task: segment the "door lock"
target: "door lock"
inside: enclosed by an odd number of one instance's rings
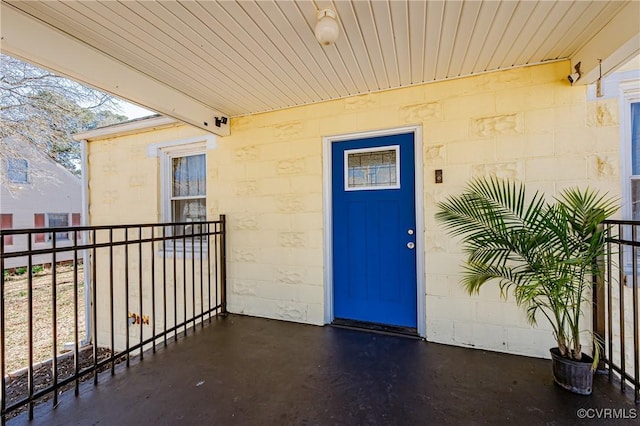
[[[413,242],[409,242],[408,244],[407,242],[407,248],[412,249],[414,249],[415,245]]]
[[[414,230],[412,229],[408,229],[407,233],[409,234],[407,235],[414,235]]]

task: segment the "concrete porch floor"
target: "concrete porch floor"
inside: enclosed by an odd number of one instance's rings
[[[320,327],[233,315],[220,319],[137,363],[113,376],[103,373],[96,388],[89,382],[82,384],[80,397],[75,398],[72,391],[63,394],[56,410],[48,402],[37,407],[35,419],[29,422],[25,413],[9,421],[8,425],[225,425],[229,424],[252,425],[324,425],[509,424],[602,424],[602,419],[579,419],[579,409],[614,409],[631,418],[639,407],[602,376],[596,376],[593,396],[574,395],[552,384],[550,361],[435,344],[407,338],[331,327]],[[638,424],[638,419],[608,420],[613,424]]]

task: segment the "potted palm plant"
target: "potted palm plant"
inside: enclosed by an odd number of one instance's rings
[[[582,333],[581,320],[584,308],[589,306],[593,275],[600,273],[597,260],[604,253],[604,234],[600,223],[617,211],[617,201],[590,189],[566,189],[550,204],[539,191],[530,197],[525,192],[525,185],[495,178],[472,180],[462,194],[453,196],[438,204],[436,218],[446,229],[449,234],[462,238],[463,251],[467,255],[462,282],[469,294],[477,293],[485,283],[497,279],[502,297],[512,293],[518,305],[526,309],[528,321],[534,326],[540,316],[546,318],[552,327],[557,346],[551,350],[554,379],[559,385],[576,393],[590,394],[593,374],[598,361],[596,344],[593,358],[583,353],[580,338]]]

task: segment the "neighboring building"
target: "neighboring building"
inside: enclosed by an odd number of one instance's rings
[[[12,140],[3,140],[0,144],[4,152],[0,162],[1,172],[0,213],[2,229],[16,229],[79,226],[81,222],[82,200],[81,180],[63,167],[45,156],[32,146]],[[58,247],[71,246],[73,237],[69,232],[59,232],[55,234],[44,232],[32,234],[32,249],[38,249],[52,246],[54,237]],[[4,237],[4,251],[25,251],[28,246],[27,237],[17,235]],[[4,267],[8,269],[27,265],[27,257],[6,259]],[[40,255],[33,258],[33,265],[52,263],[52,255]],[[71,251],[57,254],[56,261],[63,261],[73,259]]]
[[[228,215],[228,308],[232,312],[320,325],[354,312],[365,321],[413,326],[430,341],[547,358],[549,348],[555,345],[551,331],[544,322],[534,329],[512,298],[502,301],[495,283],[471,298],[459,284],[463,257],[458,246],[435,221],[436,202],[460,191],[472,177],[487,176],[516,179],[552,197],[568,186],[587,186],[623,197],[624,215],[630,214],[626,175],[622,175],[620,141],[627,136],[620,132],[620,92],[606,98],[591,98],[585,86],[572,87],[567,81],[571,63],[564,61],[436,82],[231,119],[231,135],[224,138],[161,116],[76,135],[87,142],[90,225],[184,221]],[[378,263],[394,261],[397,273],[410,288],[383,287],[393,280],[378,280],[383,295],[374,304],[355,299],[339,280],[342,273],[365,273],[365,268],[353,267],[368,262]],[[390,207],[373,215],[381,188],[398,190],[409,207],[407,225]],[[386,256],[376,238],[408,248],[409,260]],[[342,231],[345,220],[351,221],[360,234],[345,236]],[[183,179],[190,182],[188,193],[171,191]],[[348,200],[349,196],[362,197],[355,203]]]

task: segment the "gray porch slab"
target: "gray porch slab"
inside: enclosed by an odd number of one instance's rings
[[[49,403],[37,407],[35,421],[29,422],[25,414],[9,421],[8,425],[225,425],[229,424],[252,425],[317,425],[510,424],[602,424],[602,420],[578,418],[579,409],[611,409],[630,418],[637,409],[629,395],[623,394],[603,376],[596,376],[593,396],[574,395],[554,385],[550,370],[550,361],[436,344],[407,338],[331,327],[320,327],[242,316],[233,315],[220,319],[154,354],[145,355],[144,360],[118,372],[115,377],[103,372],[98,387],[85,382],[77,399],[71,391],[63,394],[56,410]],[[612,419],[613,424],[638,424],[638,419]]]

